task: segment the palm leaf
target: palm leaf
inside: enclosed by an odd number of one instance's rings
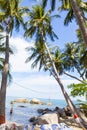
[[[73,18],[75,18],[74,13],[73,15],[73,10],[69,10],[71,11],[68,11],[67,16],[66,16],[64,21],[64,25],[68,25],[70,23],[68,22],[72,22]]]
[[[48,0],[42,0],[42,7],[45,8],[47,4]]]
[[[51,9],[54,10],[55,9],[56,1],[57,0],[51,0]]]

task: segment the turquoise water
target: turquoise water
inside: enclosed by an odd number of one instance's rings
[[[63,100],[61,100],[51,99],[50,102],[53,104],[51,106],[45,105],[38,105],[26,103],[21,104],[23,103],[15,103],[13,107],[13,113],[10,117],[9,111],[10,113],[11,106],[10,102],[15,99],[17,99],[17,97],[7,97],[6,102],[6,116],[7,120],[12,121],[14,121],[21,124],[28,124],[29,123],[29,119],[34,116],[38,115],[37,110],[37,109],[42,108],[43,109],[48,108],[52,110],[55,109],[56,106],[62,108],[66,106],[67,105],[65,101]],[[46,103],[47,103],[50,101],[48,99],[39,99],[42,101]],[[24,107],[18,107],[21,105],[26,106]],[[30,100],[32,99],[28,98],[26,98]]]

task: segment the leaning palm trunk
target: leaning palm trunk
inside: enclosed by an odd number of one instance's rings
[[[87,129],[87,126],[85,125],[86,123],[80,116],[76,108],[74,104],[73,103],[65,90],[63,85],[58,74],[56,67],[52,59],[50,52],[46,43],[44,42],[45,45],[49,56],[51,62],[54,70],[55,76],[54,76],[61,88],[63,94],[67,103],[71,110],[73,117],[75,115],[79,115],[79,117],[82,119],[80,120],[79,121],[79,126],[83,128],[85,130]],[[77,123],[77,122],[76,121],[76,123]]]
[[[87,82],[85,82],[82,80],[81,80],[75,76],[74,76],[63,71],[64,74],[66,75],[79,81],[82,83],[87,85]]]
[[[80,30],[81,31],[84,42],[86,45],[87,47],[87,27],[85,25],[83,17],[81,12],[77,4],[76,0],[70,0],[72,7],[76,17]]]
[[[0,125],[5,123],[5,107],[6,95],[6,91],[7,81],[8,71],[9,57],[9,34],[7,30],[6,35],[6,45],[5,56],[5,60],[2,74],[1,86],[0,91]]]

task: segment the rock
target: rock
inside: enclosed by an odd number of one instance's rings
[[[59,114],[59,117],[66,118],[66,114],[63,108],[57,108],[59,109],[55,111]]]
[[[42,114],[44,110],[42,109],[38,109],[37,112],[41,114]]]
[[[35,116],[31,118],[30,117],[29,122],[35,122],[38,118],[39,117]]]
[[[38,109],[37,112],[43,115],[44,114],[49,113],[47,112],[51,112],[53,111],[47,108],[45,109]]]
[[[24,130],[24,125],[21,125],[15,122],[6,122],[5,129],[6,130]]]
[[[21,125],[16,127],[18,127],[18,130],[24,130],[24,125]]]
[[[49,113],[42,115],[43,116],[38,117],[37,121],[35,123],[39,125],[44,124],[55,124],[59,123],[59,115],[56,113]]]
[[[70,109],[67,105],[64,109],[66,116],[70,116],[71,118],[72,114]]]
[[[53,104],[50,102],[48,102],[47,105],[50,106]]]
[[[27,106],[19,105],[21,106],[17,106],[20,107],[25,108]]]
[[[59,107],[55,107],[54,111],[58,111],[60,108]]]
[[[12,101],[11,100],[11,104],[18,103],[29,103],[29,100],[28,100],[24,98],[20,98],[16,99]]]
[[[30,102],[32,104],[40,104],[42,105],[45,104],[41,101],[37,99],[33,98]]]

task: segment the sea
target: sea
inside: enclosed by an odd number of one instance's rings
[[[67,105],[65,101],[66,100],[51,99],[50,100],[50,101],[52,105],[46,105],[49,103],[49,99],[42,99],[38,98],[39,100],[44,102],[45,103],[47,104],[43,105],[39,105],[27,103],[16,103],[12,106],[11,104],[11,100],[12,101],[18,98],[19,97],[6,97],[6,119],[9,121],[15,122],[19,124],[25,124],[25,125],[29,124],[29,119],[32,117],[37,116],[39,115],[37,111],[39,109],[43,109],[48,108],[52,110],[56,109],[55,108],[55,107],[59,107],[62,108],[66,106]],[[12,115],[10,115],[10,111],[11,107],[12,107],[13,107],[13,111]],[[27,98],[25,99],[31,100],[31,98]],[[77,101],[74,101],[74,105],[76,102]],[[22,106],[24,107],[19,107]]]

